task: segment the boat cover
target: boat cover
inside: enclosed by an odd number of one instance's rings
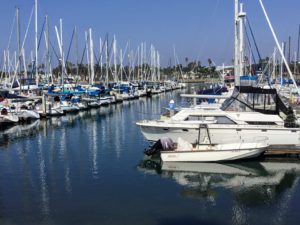
[[[270,89],[272,88],[267,89],[259,87],[245,86],[236,86],[233,93],[231,97],[225,100],[221,108],[222,110],[227,111],[255,111],[266,114],[275,114],[279,115],[280,111],[287,115],[288,111],[287,106],[283,103],[278,94],[276,89]]]

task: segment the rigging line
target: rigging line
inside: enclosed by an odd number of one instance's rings
[[[60,62],[58,54],[57,54],[53,45],[51,41],[49,41],[51,47],[58,61]]]
[[[27,38],[27,36],[29,29],[33,14],[34,10],[34,8],[32,8],[31,15],[30,15],[28,23],[24,37],[23,43],[22,44],[22,48],[20,49],[23,49],[25,44],[25,42]]]
[[[99,67],[100,63],[100,54],[98,59],[97,56],[95,49],[93,49],[93,53],[96,61],[96,65],[98,65]]]
[[[65,62],[65,64],[68,60],[71,49],[71,47],[72,45],[75,32],[75,31],[76,30],[74,26],[73,32],[71,38],[70,44],[68,50],[68,51]]]
[[[100,46],[101,50],[101,54],[103,54],[105,46],[105,41],[108,39],[108,35],[106,35],[104,40],[103,41],[102,46]]]
[[[108,52],[111,53],[113,46],[113,41],[112,41],[109,49]],[[107,35],[107,42],[108,40],[108,33]],[[110,63],[110,60],[109,61]]]
[[[246,37],[249,47],[250,53],[251,53],[250,57],[253,59],[254,63],[256,66],[255,66],[257,70],[257,66],[255,58],[253,52],[252,47],[248,33],[248,32],[245,25],[246,25],[244,22],[245,29]],[[251,70],[252,65],[249,64]]]
[[[250,23],[250,21],[247,15],[246,20],[249,26],[250,33],[254,41],[255,46],[260,62],[261,60],[261,56],[256,42],[252,29]]]
[[[96,61],[96,66],[95,73],[96,75],[100,67],[100,79],[99,77],[100,81],[102,77],[101,71],[100,64],[102,60],[100,59],[103,59],[103,51],[104,51],[106,36],[104,40],[102,44],[101,42],[100,49],[99,57],[97,60],[97,55],[94,49],[94,54]]]
[[[98,73],[98,72],[100,65],[100,61],[101,55],[99,55],[99,60],[97,57],[95,49],[93,49],[93,52],[96,62],[95,66],[94,64],[95,68],[95,75],[99,74]]]
[[[13,21],[10,34],[8,43],[7,50],[9,49],[11,41],[13,30],[14,32],[14,28],[16,17],[16,12],[13,19]]]
[[[82,65],[84,58],[84,57],[86,50],[86,45],[84,45],[84,48],[83,53],[81,58],[80,65]]]
[[[42,29],[39,39],[38,45],[38,49],[39,51],[41,41],[43,34],[46,21],[45,19],[42,27]]]

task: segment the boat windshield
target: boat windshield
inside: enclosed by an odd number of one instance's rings
[[[236,86],[232,95],[230,98],[226,99],[222,105],[221,109],[225,111],[235,111],[258,112],[266,114],[279,114],[280,111],[286,114],[287,112],[287,108],[281,100],[278,95],[276,89],[265,89],[257,87],[245,86]]]

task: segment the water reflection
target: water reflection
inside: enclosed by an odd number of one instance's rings
[[[37,120],[32,123],[26,123],[18,125],[15,125],[3,130],[0,130],[0,147],[2,146],[6,146],[10,143],[16,140],[35,135],[39,131],[36,129],[40,126],[40,122],[41,121]]]
[[[46,175],[47,177],[45,159],[43,149],[43,141],[41,133],[39,136],[38,134],[38,152],[37,152],[39,160],[39,175],[40,183],[41,201],[40,200],[41,205],[42,213],[45,218],[48,218],[50,215],[50,213],[49,198],[47,182]]]
[[[233,196],[233,203],[226,204],[231,206],[233,224],[244,224],[251,219],[248,213],[253,209],[257,209],[261,207],[274,207],[276,204],[276,214],[272,218],[274,224],[278,224],[282,219],[289,208],[289,204],[299,183],[300,171],[300,161],[275,161],[270,159],[257,162],[245,162],[234,164],[202,163],[187,163],[165,162],[161,164],[159,160],[155,161],[147,159],[142,161],[137,168],[146,173],[159,174],[164,178],[172,179],[183,187],[180,191],[180,195],[185,198],[196,199],[204,201],[208,204],[216,206],[224,204],[221,199],[228,195],[227,192]]]
[[[139,204],[144,205],[139,195],[132,194],[139,190],[131,191],[136,188],[139,177],[136,172],[132,169],[139,157],[141,145],[145,144],[144,140],[134,122],[144,118],[148,118],[149,114],[144,114],[140,112],[151,113],[151,109],[155,110],[152,115],[161,113],[161,107],[166,106],[171,96],[166,95],[161,98],[150,99],[146,98],[122,104],[67,115],[60,117],[55,117],[26,124],[14,126],[4,130],[0,130],[0,167],[1,171],[0,178],[0,224],[2,215],[6,224],[76,224],[77,219],[80,224],[98,224],[109,216],[115,221],[111,223],[107,222],[103,224],[121,224],[118,216],[124,212],[124,208],[128,207],[129,201],[131,206],[130,211],[134,212]]]

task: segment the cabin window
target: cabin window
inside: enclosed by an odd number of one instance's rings
[[[273,122],[265,121],[267,122],[263,121],[247,121],[245,122],[251,125],[278,125],[274,122]]]
[[[218,124],[237,124],[226,116],[210,116],[194,115],[190,115],[184,120],[187,121],[197,121],[210,122],[214,122]]]
[[[218,116],[216,117],[217,121],[217,124],[236,124],[236,123],[227,117],[225,116]]]

